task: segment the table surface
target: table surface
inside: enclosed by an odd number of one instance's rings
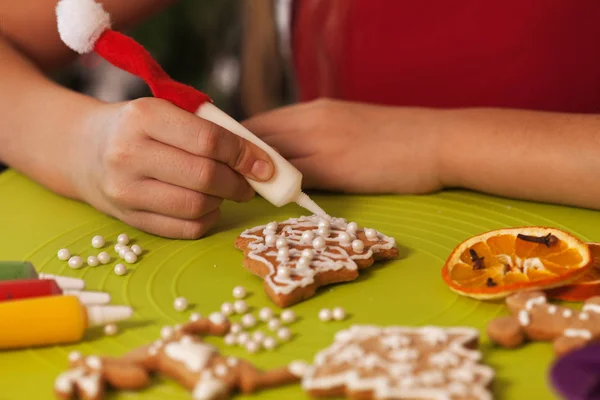
[[[247,204],[225,203],[221,221],[210,236],[194,241],[169,240],[145,234],[101,214],[83,204],[59,197],[11,170],[0,174],[0,260],[30,260],[40,271],[84,278],[88,289],[110,292],[114,304],[127,304],[135,309],[134,319],[121,324],[121,333],[106,338],[99,329],[90,329],[82,342],[72,345],[4,352],[0,352],[0,399],[52,398],[53,379],[66,367],[68,353],[75,349],[87,354],[118,355],[157,338],[162,325],[185,322],[192,311],[207,314],[218,309],[223,302],[232,300],[231,289],[241,284],[252,293],[247,302],[255,309],[266,306],[276,309],[263,292],[261,280],[247,272],[241,265],[243,257],[233,246],[235,237],[246,228],[301,215],[304,211],[293,205],[278,209],[258,198]],[[330,344],[335,332],[352,324],[469,326],[481,329],[483,360],[497,371],[494,390],[496,399],[554,398],[546,378],[553,359],[551,344],[530,344],[518,350],[497,349],[489,343],[484,333],[486,322],[507,312],[502,302],[481,302],[456,295],[445,286],[440,276],[441,267],[452,249],[465,238],[496,228],[530,225],[552,226],[569,230],[584,240],[597,240],[596,227],[600,225],[600,213],[587,210],[502,199],[463,191],[447,191],[428,196],[357,196],[317,195],[313,198],[329,213],[395,237],[400,247],[401,258],[366,270],[357,281],[321,289],[314,298],[292,307],[301,318],[291,326],[295,337],[276,351],[250,355],[240,348],[227,348],[219,337],[207,339],[225,353],[246,358],[263,368],[279,366],[298,359],[310,361],[316,352]],[[147,251],[124,277],[112,273],[113,261],[110,265],[72,270],[56,257],[57,250],[64,247],[85,257],[99,252],[91,247],[90,240],[96,233],[105,236],[110,243],[110,254],[117,235],[125,231]],[[139,393],[110,394],[109,398],[148,399],[191,399],[190,395],[173,382],[161,378],[151,388]],[[317,318],[318,309],[343,306],[352,315],[344,322],[322,323]],[[297,385],[248,396],[269,399],[307,398]],[[192,305],[190,311],[176,312],[172,304],[176,296],[185,296]]]

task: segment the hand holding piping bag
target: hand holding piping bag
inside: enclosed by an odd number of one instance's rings
[[[278,207],[294,202],[318,215],[327,215],[324,211],[305,194],[301,192],[302,174],[279,154],[236,121],[213,105],[207,95],[193,88],[173,80],[169,77],[143,47],[130,38],[110,29],[110,17],[99,4],[92,0],[61,0],[57,6],[58,31],[64,43],[78,53],[85,54],[93,51],[114,65],[143,79],[149,86],[155,97],[164,99],[187,111],[212,122],[247,140],[264,150],[271,158],[275,166],[274,176],[267,182],[259,182],[247,179],[251,186],[266,199]]]

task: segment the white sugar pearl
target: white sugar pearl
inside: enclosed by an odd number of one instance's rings
[[[77,256],[72,256],[68,261],[68,266],[73,269],[78,269],[82,267],[83,265],[83,261],[81,257]]]
[[[346,231],[351,234],[355,234],[357,231],[358,230],[358,226],[356,222],[349,222],[347,226]]]
[[[326,244],[326,242],[324,238],[322,237],[316,237],[312,242],[313,247],[318,250],[324,248]]]
[[[247,303],[243,300],[238,300],[234,302],[234,309],[236,313],[241,314],[245,313],[248,309],[248,307]]]
[[[131,251],[129,251],[124,255],[124,259],[127,263],[132,264],[137,262],[137,255]]]
[[[160,334],[160,335],[163,340],[167,340],[171,338],[172,337],[174,333],[174,329],[170,326],[165,326],[161,329]]]
[[[123,233],[119,235],[118,236],[117,241],[119,244],[126,245],[128,244],[130,240],[128,235],[124,233]]]
[[[253,340],[258,342],[261,343],[265,337],[265,335],[262,331],[258,330],[254,332],[253,331],[252,338]]]
[[[233,297],[237,299],[241,299],[245,298],[247,293],[245,288],[241,286],[235,286],[232,292]]]
[[[288,243],[286,238],[282,237],[279,237],[276,241],[276,247],[279,249],[283,248],[288,247]]]
[[[68,358],[69,362],[73,363],[78,361],[81,360],[82,356],[82,355],[80,352],[76,351],[71,351],[68,356]]]
[[[269,234],[265,236],[265,244],[268,246],[273,246],[275,245],[277,240],[277,236],[274,234]]]
[[[350,244],[351,240],[351,237],[349,233],[345,232],[341,232],[338,236],[339,243],[343,245],[347,245]]]
[[[191,322],[195,322],[201,319],[202,317],[200,313],[195,312],[190,315],[190,320]]]
[[[139,245],[135,244],[131,246],[131,250],[135,255],[139,256],[143,253],[143,249]]]
[[[314,251],[310,249],[304,249],[301,254],[303,255],[301,256],[309,259],[312,259],[314,256]]]
[[[255,317],[251,314],[246,314],[242,316],[241,321],[242,325],[245,327],[251,327],[255,326],[257,322]]]
[[[229,333],[231,334],[227,334],[224,338],[224,343],[229,346],[232,346],[236,344],[237,342],[237,338],[235,334]]]
[[[327,309],[321,309],[319,312],[318,316],[321,321],[326,322],[330,321],[332,318],[332,314],[331,310]]]
[[[327,238],[330,234],[330,230],[327,228],[319,228],[317,231],[317,235],[321,236],[322,237]]]
[[[284,310],[281,314],[281,320],[285,323],[291,323],[295,322],[296,318],[296,314],[291,310]]]
[[[315,237],[314,232],[313,232],[309,230],[308,231],[304,231],[302,234],[302,242],[305,243],[311,243]]]
[[[88,356],[85,361],[86,365],[90,368],[92,369],[99,370],[102,368],[102,362],[100,358],[96,356]]]
[[[277,336],[280,340],[284,341],[288,341],[291,338],[292,334],[291,330],[290,329],[286,327],[281,327],[277,332]]]
[[[304,257],[301,257],[297,262],[298,267],[300,267],[300,269],[305,268],[310,266],[312,259]]]
[[[259,319],[262,321],[269,321],[272,317],[273,319],[273,312],[270,308],[266,307],[263,308],[259,310]]]
[[[377,231],[374,229],[365,229],[364,231],[366,238],[372,241],[378,239]]]
[[[114,245],[114,250],[118,255],[120,252],[120,250],[125,246],[120,244],[118,244],[118,243]]]
[[[245,345],[250,339],[250,334],[246,332],[241,332],[237,337],[237,343],[240,345]]]
[[[64,248],[66,249],[60,249],[57,254],[59,260],[64,261],[66,261],[70,259],[71,255],[68,249]]]
[[[282,279],[286,279],[290,278],[290,273],[291,275],[290,269],[286,267],[279,267],[276,274],[277,278]]]
[[[337,307],[333,309],[332,314],[333,319],[337,320],[338,321],[344,320],[346,316],[346,313],[344,309],[340,307]]]
[[[272,331],[275,331],[280,328],[281,324],[280,320],[276,318],[272,318],[268,323],[268,329]]]
[[[272,337],[265,337],[262,342],[262,346],[266,349],[269,350],[273,350],[277,345],[277,344],[276,340]]]
[[[104,264],[104,265],[109,263],[111,259],[110,255],[106,252],[102,252],[98,254],[98,259],[100,262],[100,263]]]
[[[278,250],[278,254],[277,256],[278,260],[285,261],[289,258],[289,250],[287,247],[283,247]]]
[[[185,311],[188,307],[189,306],[188,301],[186,298],[182,297],[177,297],[174,301],[173,305],[176,311],[181,311],[179,312]]]
[[[105,335],[111,336],[116,334],[118,331],[118,326],[115,324],[109,324],[104,327],[104,331]]]
[[[95,267],[99,265],[99,261],[97,257],[95,256],[89,256],[87,259],[87,264],[91,267]]]
[[[127,253],[131,251],[129,247],[125,245],[121,245],[121,246],[118,251],[119,256],[120,258],[124,258]]]
[[[230,327],[230,332],[236,334],[242,332],[243,329],[241,325],[237,323],[232,323]]]
[[[258,352],[260,348],[260,344],[252,340],[250,340],[246,342],[245,346],[246,350],[250,353],[254,353]]]
[[[226,302],[222,304],[220,308],[221,312],[226,316],[228,316],[232,315],[235,311],[232,303],[228,302]]]
[[[364,249],[364,243],[360,240],[354,240],[352,243],[352,250],[357,253],[361,253]]]
[[[329,221],[325,219],[321,219],[318,223],[318,228],[324,228],[329,229],[330,227],[330,223]]]
[[[122,264],[116,264],[114,268],[114,273],[117,275],[122,276],[126,274],[127,272],[127,268]]]
[[[105,244],[105,240],[103,236],[97,235],[93,237],[91,243],[94,248],[102,248]]]
[[[209,315],[209,320],[212,324],[216,325],[220,325],[224,324],[227,320],[225,316],[222,313],[218,312],[214,312]]]
[[[278,227],[278,224],[275,222],[271,222],[266,225],[265,230],[267,233],[272,234],[276,232]]]

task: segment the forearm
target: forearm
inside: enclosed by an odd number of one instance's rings
[[[83,132],[85,124],[85,116],[89,114],[91,109],[101,104],[96,100],[68,90],[50,81],[34,66],[0,37],[0,97],[0,160],[60,194],[71,197],[78,197],[70,181],[69,161],[79,153],[75,144]]]
[[[440,130],[439,166],[441,182],[447,187],[461,187],[504,196],[600,209],[600,188],[596,178],[600,173],[600,115],[567,114],[495,109],[464,109],[460,110],[443,111],[445,127]]]

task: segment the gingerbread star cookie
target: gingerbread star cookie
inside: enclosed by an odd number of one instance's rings
[[[244,266],[253,273],[263,278],[265,289],[269,297],[280,307],[287,307],[313,296],[317,288],[329,284],[353,280],[358,277],[358,270],[369,267],[377,260],[395,258],[399,253],[394,239],[384,235],[373,229],[360,229],[355,222],[347,223],[344,219],[328,217],[319,217],[314,215],[290,219],[280,223],[274,222],[244,231],[236,240],[236,247],[245,253]]]
[[[427,327],[416,328],[406,327],[381,327],[364,325],[337,332],[333,345],[315,355],[314,365],[307,368],[303,376],[302,387],[310,395],[316,397],[345,397],[355,399],[446,399],[451,400],[492,399],[490,388],[494,375],[493,369],[480,363],[481,353],[476,350],[479,334],[477,330],[459,327],[451,328]]]
[[[70,369],[59,376],[55,382],[55,392],[59,398],[66,400],[78,398],[85,400],[102,400],[108,388],[134,390],[143,388],[151,384],[150,374],[157,373],[175,380],[192,393],[192,398],[196,400],[220,400],[229,398],[232,392],[239,390],[246,393],[299,381],[300,377],[298,373],[296,364],[264,372],[259,370],[247,361],[220,354],[217,348],[201,340],[198,335],[215,335],[222,336],[229,332],[230,324],[222,314],[214,313],[207,319],[201,319],[176,327],[164,327],[161,332],[161,338],[148,345],[135,350],[119,358],[91,356],[84,357],[77,351],[69,355]]]
[[[506,303],[512,315],[495,319],[488,325],[487,330],[488,335],[492,341],[506,348],[512,348],[523,344],[526,340],[543,341],[552,341],[556,355],[561,355],[585,346],[590,342],[600,338],[600,296],[592,297],[585,302],[581,311],[576,310],[566,307],[549,304],[545,293],[540,291],[532,291],[514,294],[506,299]]]

